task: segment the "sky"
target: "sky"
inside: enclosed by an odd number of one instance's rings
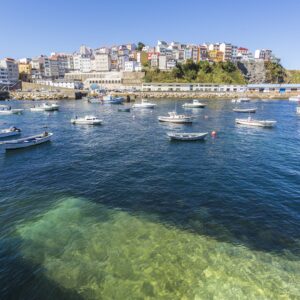
[[[92,0],[87,1],[71,0],[1,0],[0,7],[0,58],[5,57],[19,58],[36,56],[53,52],[74,52],[83,44],[93,48],[140,41],[153,46],[160,40],[200,44],[206,42],[228,42],[254,50],[264,48],[272,49],[276,55],[282,59],[283,66],[289,69],[300,69],[300,0],[253,0],[249,1],[233,0],[151,0],[147,1],[139,0],[114,1]]]

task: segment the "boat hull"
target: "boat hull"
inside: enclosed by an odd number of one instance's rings
[[[50,141],[53,134],[51,133],[50,132],[47,136],[43,136],[39,135],[40,136],[35,136],[17,140],[5,142],[4,145],[5,150],[13,150],[31,147],[34,146],[44,143],[48,142]]]
[[[101,125],[102,123],[102,121],[101,120],[97,121],[80,120],[78,120],[72,119],[71,122],[72,124],[79,125]]]
[[[183,141],[200,141],[205,139],[208,134],[209,133],[167,133],[167,134],[170,139],[170,140]]]
[[[180,124],[189,124],[193,122],[190,118],[177,119],[173,118],[163,117],[158,117],[158,120],[161,122],[166,122]]]
[[[18,131],[13,131],[11,132],[0,132],[0,138],[4,138],[14,136],[20,135],[22,133]]]
[[[256,113],[256,110],[258,109],[254,108],[252,109],[233,109],[234,112],[241,113]]]
[[[267,121],[251,120],[251,121],[243,119],[236,119],[236,124],[248,126],[254,127],[258,127],[271,128],[275,126],[277,122],[275,121],[271,121],[265,120]]]

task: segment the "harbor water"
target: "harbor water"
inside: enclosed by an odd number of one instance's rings
[[[29,112],[33,102],[10,102],[11,106],[27,109],[22,115],[0,116],[0,129],[15,126],[22,129],[22,137],[46,131],[54,133],[52,142],[32,148],[0,153],[0,299],[225,299],[300,299],[300,116],[296,115],[296,104],[285,101],[259,101],[248,104],[258,108],[255,118],[278,120],[274,129],[252,128],[235,125],[235,117],[249,117],[233,112],[234,104],[228,101],[208,101],[205,109],[184,110],[181,106],[185,101],[159,100],[154,110],[133,110],[129,113],[118,111],[118,106],[106,106],[79,101],[60,101],[59,112]],[[217,132],[215,138],[209,135],[204,142],[169,142],[166,133],[171,131],[200,132]],[[177,125],[158,123],[157,117],[175,109],[195,116],[193,125]],[[103,119],[103,126],[83,126],[70,124],[71,117],[92,114]]]

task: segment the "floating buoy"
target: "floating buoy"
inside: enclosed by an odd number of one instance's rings
[[[204,119],[208,119],[208,116],[206,115],[205,114]]]
[[[216,137],[217,134],[216,131],[212,131],[211,134],[212,137]]]

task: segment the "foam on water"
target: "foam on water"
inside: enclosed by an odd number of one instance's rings
[[[217,241],[209,237],[178,229],[141,216],[134,216],[126,212],[110,209],[83,199],[68,198],[62,200],[45,213],[32,220],[18,226],[17,231],[22,241],[21,253],[25,260],[42,266],[47,277],[65,288],[74,290],[85,299],[295,299],[300,297],[300,262],[290,260],[286,257],[270,253],[249,250],[245,247]]]

